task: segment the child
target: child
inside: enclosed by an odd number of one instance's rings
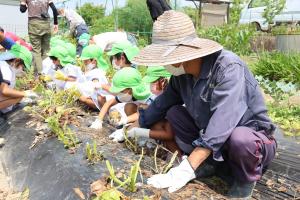
[[[55,71],[55,66],[49,56],[47,58],[43,60],[42,65],[42,72],[43,78],[46,82],[51,80],[54,79]],[[53,48],[56,46],[62,46],[66,48],[68,52],[68,54],[71,58],[75,59],[76,55],[76,47],[72,43],[66,42],[62,40],[58,37],[52,37],[50,41],[50,47]]]
[[[125,41],[127,42],[122,42],[113,44],[111,51],[108,52],[107,55],[110,56],[111,61],[114,69],[117,70],[119,70],[125,67],[134,67],[131,62],[132,59],[139,53],[139,49],[135,46],[130,43],[131,42]],[[110,85],[103,85],[102,88],[107,91],[108,91],[109,93]]]
[[[152,67],[148,67],[146,72],[146,76],[143,79],[144,82],[150,84],[150,89],[152,94],[151,99],[153,100],[163,92],[166,88],[168,84],[168,79],[170,78],[171,74],[162,66],[156,66]]]
[[[141,74],[138,70],[130,67],[125,67],[118,71],[114,76],[112,82],[112,86],[109,91],[112,93],[116,94],[116,97],[106,102],[101,109],[99,116],[93,123],[90,127],[96,129],[101,129],[102,127],[103,120],[105,116],[111,107],[119,103],[126,103],[124,110],[126,115],[122,116],[120,120],[114,124],[118,126],[124,125],[131,122],[135,122],[138,118],[138,114],[137,110],[139,105],[145,103],[151,94],[148,84],[143,83]]]
[[[112,45],[112,49],[106,54],[109,56],[111,56],[112,62],[114,69],[118,70],[124,67],[133,67],[131,61],[139,52],[139,51],[138,47],[135,46],[130,43],[131,42],[126,41],[124,42],[116,43]]]
[[[12,110],[14,105],[21,102],[26,103],[32,103],[34,99],[38,97],[37,94],[30,90],[21,91],[14,89],[16,81],[16,75],[23,71],[24,67],[28,70],[30,69],[32,60],[32,56],[30,52],[24,47],[18,44],[13,44],[10,50],[4,53],[0,54],[0,68],[2,75],[3,82],[2,80],[0,87],[0,109],[2,113],[6,113]]]
[[[69,89],[72,87],[77,86],[77,83],[84,82],[84,77],[80,67],[76,66],[72,64],[74,62],[74,58],[70,56],[70,52],[68,50],[65,46],[66,45],[61,45],[51,48],[49,54],[48,54],[54,65],[56,66],[54,80],[58,89]]]
[[[150,88],[152,95],[149,99],[149,103],[147,104],[151,104],[157,96],[161,95],[166,88],[168,84],[168,81],[171,75],[164,67],[160,66],[155,66],[151,67],[148,67],[146,72],[146,76],[143,78],[143,82],[148,83],[150,84]],[[156,126],[151,129],[152,133],[150,136],[150,130],[148,129],[133,128],[133,129],[128,131],[128,136],[129,138],[140,137],[150,137],[154,139],[159,139],[165,142],[165,145],[169,147],[172,151],[172,145],[167,142],[173,136],[167,131],[163,131],[161,127],[160,128],[161,124],[157,124]],[[122,129],[119,129],[110,135],[110,138],[114,140],[115,141],[122,142],[124,139],[124,134]],[[142,105],[143,109],[147,109],[148,105]]]
[[[113,98],[113,96],[106,92],[100,89],[102,84],[108,84],[108,80],[105,76],[105,72],[108,68],[108,65],[102,56],[103,52],[102,52],[101,48],[95,45],[89,45],[83,49],[80,59],[83,60],[85,67],[85,82],[79,85],[79,89],[82,95],[79,100],[87,105],[92,108],[96,109],[97,107],[99,109],[103,106],[107,99]]]

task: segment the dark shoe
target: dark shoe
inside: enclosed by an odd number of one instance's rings
[[[205,162],[201,164],[195,171],[196,178],[205,178],[210,177],[214,175],[215,175],[216,170],[214,165],[211,164],[207,162]]]
[[[252,196],[253,190],[256,184],[256,182],[248,183],[242,183],[238,181],[234,181],[234,182],[230,189],[228,193],[228,197],[232,199],[234,198],[241,199],[250,199]]]
[[[5,120],[7,120],[7,114],[4,113],[0,111],[0,117]]]

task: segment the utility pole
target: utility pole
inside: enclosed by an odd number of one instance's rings
[[[118,29],[118,0],[116,0],[116,5],[114,5],[114,0],[111,0],[113,9],[114,12],[115,10],[114,15],[115,20],[114,18],[115,24],[115,31],[119,30]]]

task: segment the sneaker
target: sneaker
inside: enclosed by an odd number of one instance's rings
[[[0,148],[4,146],[5,142],[4,138],[1,138],[0,136]]]
[[[230,189],[228,193],[228,197],[232,199],[250,199],[252,196],[253,190],[256,184],[256,182],[246,183],[242,183],[238,181],[234,181],[234,182]]]

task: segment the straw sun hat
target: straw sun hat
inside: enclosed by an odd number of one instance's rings
[[[183,62],[206,56],[207,55],[212,54],[224,48],[221,45],[214,41],[207,39],[198,38],[192,21],[187,15],[183,13],[171,10],[169,11],[165,11],[163,15],[160,16],[154,24],[153,27],[152,44],[144,48],[132,61],[133,64],[148,66],[153,66],[174,64]]]

